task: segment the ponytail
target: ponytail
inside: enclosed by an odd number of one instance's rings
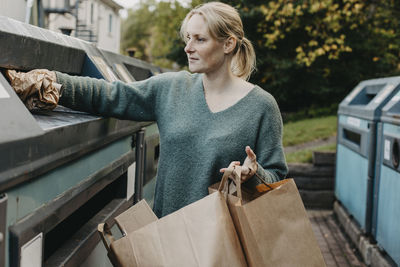
[[[231,69],[234,75],[243,79],[248,80],[251,74],[255,69],[256,63],[256,58],[254,49],[252,44],[247,38],[243,37],[242,39],[237,41],[237,48],[231,64]]]

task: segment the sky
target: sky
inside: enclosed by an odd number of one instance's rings
[[[133,7],[141,1],[139,0],[113,0],[117,3],[125,8],[129,8]],[[186,5],[186,4],[191,2],[191,0],[178,0],[181,4]],[[162,0],[165,1],[169,1],[167,0]],[[157,0],[159,1],[161,0]]]
[[[139,3],[140,0],[115,0],[113,1],[124,7],[125,8],[130,8],[134,6],[135,4]]]
[[[115,0],[113,1],[120,5],[124,7],[124,9],[120,10],[119,13],[121,17],[121,18],[125,19],[126,18],[128,13],[127,10],[128,9],[133,7],[141,1],[139,0]]]
[[[115,2],[124,7],[124,9],[122,10],[120,10],[120,15],[122,18],[126,18],[127,16],[127,9],[131,8],[138,4],[141,1],[139,0],[112,0]],[[192,1],[190,0],[178,0],[181,4],[185,6],[186,5]],[[169,1],[167,0],[157,0],[160,1]]]

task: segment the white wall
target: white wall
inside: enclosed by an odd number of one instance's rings
[[[3,16],[9,17],[20,21],[23,22],[25,21],[26,5],[27,1],[25,0],[0,0],[0,15]]]
[[[118,13],[115,13],[110,7],[103,5],[99,5],[99,17],[98,40],[98,44],[99,48],[110,51],[114,52],[119,53],[120,45],[120,37],[121,21]],[[110,15],[111,17],[111,29],[110,26]]]
[[[58,14],[52,13],[46,18],[45,27],[53,31],[60,32],[60,28],[65,28],[74,29],[76,24],[75,21],[75,17],[71,14]],[[64,8],[64,0],[42,0],[43,7],[47,8],[60,9]],[[70,1],[70,4],[72,5],[76,2],[74,1]],[[71,35],[73,36],[73,31]]]
[[[60,15],[62,14],[49,14],[48,19],[46,23],[48,28],[49,29],[53,31],[60,32],[60,28],[65,28],[74,29],[75,27],[75,18],[70,14]],[[72,37],[74,33],[72,31],[71,35]]]

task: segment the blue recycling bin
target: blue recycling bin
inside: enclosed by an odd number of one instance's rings
[[[373,183],[375,174],[374,170],[376,155],[377,133],[377,124],[380,119],[382,108],[393,96],[398,91],[400,80],[398,77],[373,79],[360,82],[340,104],[338,111],[337,157],[336,162],[335,193],[336,197],[358,224],[362,232],[367,233],[371,233]]]
[[[375,172],[374,201],[372,223],[372,233],[380,248],[384,249],[389,257],[400,267],[400,227],[399,223],[400,213],[400,119],[400,92],[399,92],[383,107],[381,121],[378,125],[378,135],[377,158]]]

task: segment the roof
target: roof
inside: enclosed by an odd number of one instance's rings
[[[114,9],[116,9],[117,11],[124,8],[123,7],[123,6],[120,5],[115,2],[116,1],[110,0],[100,0],[100,1]]]

